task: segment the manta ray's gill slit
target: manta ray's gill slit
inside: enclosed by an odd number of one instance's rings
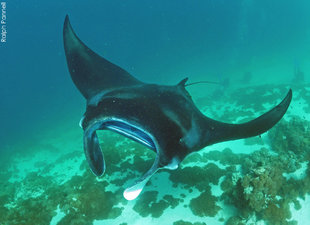
[[[156,149],[155,145],[151,137],[145,132],[143,130],[126,123],[118,120],[111,120],[102,124],[102,129],[108,129],[114,131],[127,137],[144,145],[148,147],[153,150],[157,150]]]

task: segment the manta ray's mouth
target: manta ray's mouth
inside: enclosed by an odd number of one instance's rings
[[[156,146],[154,142],[152,137],[145,131],[144,130],[129,123],[119,120],[111,120],[104,122],[102,125],[102,129],[108,129],[114,131],[142,144],[151,149],[155,151],[156,151]]]
[[[143,188],[148,181],[151,177],[159,168],[159,157],[156,141],[148,132],[141,128],[125,121],[117,119],[108,120],[103,122],[100,129],[106,129],[114,131],[127,137],[137,142],[142,144],[151,149],[157,153],[155,160],[152,167],[139,179],[132,185],[124,191],[123,196],[128,200],[132,200],[136,198],[141,192]]]
[[[108,118],[101,120],[96,120],[91,124],[86,127],[84,133],[84,151],[91,170],[96,176],[101,176],[105,171],[105,164],[103,155],[96,132],[96,130],[102,130],[107,129],[118,133],[135,141],[144,145],[157,153],[153,164],[151,168],[141,177],[129,187],[124,191],[123,196],[128,200],[132,200],[136,198],[141,192],[143,188],[148,181],[155,172],[161,167],[160,164],[159,155],[160,149],[156,139],[146,130],[139,126],[133,123],[116,118]]]

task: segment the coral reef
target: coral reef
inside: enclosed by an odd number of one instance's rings
[[[239,210],[239,215],[242,217],[231,218],[227,224],[238,224],[242,222],[242,218],[249,218],[254,213],[258,219],[262,219],[273,225],[291,224],[295,221],[286,222],[291,216],[289,208],[289,204],[293,202],[297,208],[298,205],[297,197],[305,196],[305,194],[310,192],[310,188],[309,177],[299,180],[291,179],[287,180],[283,175],[283,173],[293,172],[299,168],[300,168],[300,162],[294,152],[288,152],[285,154],[273,155],[266,149],[262,149],[246,157],[241,165],[242,173],[238,176],[236,182],[235,175],[236,171],[232,170],[231,173],[227,173],[226,179],[221,183],[221,188],[226,192],[220,197],[228,203],[236,206]],[[308,151],[305,148],[299,151]]]
[[[240,172],[233,170],[227,173],[225,180],[221,183],[221,187],[224,192],[221,198],[227,202],[237,207],[239,211],[239,217],[232,217],[225,224],[242,224],[248,218],[255,214],[258,220],[265,220],[269,224],[274,225],[295,224],[296,220],[288,222],[291,216],[289,203],[293,203],[296,209],[301,208],[297,198],[299,197],[303,198],[308,193],[310,193],[310,175],[298,180],[291,178],[287,180],[283,174],[286,173],[292,173],[301,168],[301,163],[305,161],[309,162],[310,147],[309,124],[307,121],[295,117],[289,121],[282,121],[274,128],[269,132],[270,144],[272,148],[277,154],[273,154],[268,150],[263,148],[247,156],[243,156]],[[309,175],[309,163],[306,172]]]
[[[237,216],[233,216],[231,217],[226,221],[225,225],[245,225],[245,222],[244,224],[242,219],[243,218],[241,218]]]
[[[59,186],[52,182],[53,178],[40,176],[33,173],[29,174],[20,186],[21,190],[25,195],[20,196],[11,197],[14,202],[10,209],[5,208],[1,208],[1,221],[10,221],[10,224],[49,224],[49,223],[54,215],[54,211],[58,204],[61,211],[66,213],[65,217],[57,224],[92,224],[93,219],[98,219],[117,218],[121,213],[123,208],[115,207],[122,199],[116,199],[119,195],[105,190],[106,182],[98,182],[87,170],[83,177],[79,176],[75,176],[69,181],[64,184]],[[38,188],[44,188],[43,192],[36,195],[27,194],[29,189],[35,191]]]
[[[178,203],[185,201],[182,199],[175,198],[171,195],[165,195],[163,198],[164,200],[168,202],[169,206],[173,209],[177,206],[180,204]]]
[[[180,220],[176,221],[172,224],[175,225],[206,225],[206,223],[202,222],[203,223],[199,222],[191,223],[191,222]]]
[[[278,153],[285,154],[290,151],[296,154],[296,156],[300,159],[304,158],[310,151],[310,135],[309,137],[310,129],[310,124],[308,121],[302,120],[294,116],[290,121],[282,121],[273,129],[268,133],[269,137],[271,141],[271,148]]]
[[[221,177],[225,174],[225,170],[221,169],[213,163],[208,163],[206,166],[202,167],[195,166],[193,167],[187,167],[183,168],[180,170],[171,172],[170,175],[169,179],[174,183],[184,185],[185,189],[189,189],[193,187],[197,188],[199,191],[203,191],[207,188],[208,188],[210,183],[217,185],[220,177]]]
[[[217,213],[221,208],[217,205],[216,206],[217,197],[213,196],[209,187],[207,187],[198,197],[191,200],[189,205],[191,210],[192,210],[193,214],[201,217],[206,216],[212,217],[216,215]]]
[[[123,199],[122,194],[123,189],[122,185],[129,179],[136,178],[137,174],[145,173],[146,168],[151,166],[154,153],[139,145],[134,142],[123,139],[119,141],[115,140],[116,135],[108,135],[104,139],[105,159],[109,162],[105,176],[103,180],[97,179],[90,171],[85,160],[80,166],[81,171],[86,170],[81,176],[74,176],[69,180],[61,184],[57,183],[54,176],[47,175],[53,170],[53,164],[46,164],[41,160],[34,165],[38,172],[28,173],[26,177],[20,182],[11,183],[7,181],[17,171],[16,167],[11,173],[7,172],[0,172],[0,186],[4,192],[0,196],[0,223],[9,224],[5,221],[10,221],[10,224],[48,224],[54,216],[56,208],[59,207],[60,211],[66,214],[57,224],[92,224],[94,220],[111,219],[116,218],[121,215],[123,208],[120,204],[126,205],[127,201]],[[152,209],[154,217],[160,216],[165,208],[170,207],[175,208],[180,200],[166,194],[162,200],[153,204]],[[64,154],[55,161],[56,164],[65,164],[68,158],[74,159],[82,153],[74,151],[69,153]],[[106,189],[110,184],[114,184],[113,188],[113,192]],[[126,174],[118,178],[113,177],[115,173]],[[126,151],[122,150],[122,144],[126,144]],[[120,151],[115,151],[115,148],[120,149]],[[127,169],[131,167],[133,171]],[[133,155],[133,157],[127,157]]]
[[[234,165],[241,164],[241,163],[243,160],[244,155],[242,154],[234,154],[231,149],[227,148],[226,148],[222,151],[210,151],[206,153],[203,153],[203,157],[208,159],[211,160],[218,161],[222,164],[226,165]]]
[[[82,177],[77,176],[72,178],[70,182],[68,182],[63,186],[61,190],[55,190],[54,193],[50,193],[50,196],[57,194],[57,197],[61,197],[62,194],[66,198],[59,199],[59,204],[62,211],[66,212],[66,216],[58,224],[68,224],[69,221],[79,221],[77,220],[88,221],[89,224],[95,219],[99,220],[102,219],[115,218],[121,215],[123,208],[121,207],[115,207],[118,203],[122,201],[119,194],[116,194],[105,190],[106,185],[107,187],[107,182],[99,182],[90,176],[93,174],[88,175],[84,174],[86,175]]]
[[[137,217],[152,217],[151,221],[163,221],[165,209],[187,210],[196,216],[202,217],[197,221],[204,221],[205,217],[223,216],[218,221],[228,225],[258,224],[263,221],[269,225],[295,225],[297,221],[292,221],[290,207],[301,210],[301,201],[310,191],[310,122],[298,117],[293,117],[288,114],[285,119],[291,119],[287,121],[283,120],[267,133],[270,140],[270,148],[261,148],[250,154],[234,154],[232,150],[227,148],[222,151],[207,151],[193,154],[185,159],[177,171],[165,171],[172,182],[173,187],[182,190],[174,195],[161,195],[156,191],[146,191],[136,200],[136,204],[129,210]],[[1,159],[0,182],[0,224],[48,224],[55,215],[57,207],[65,215],[57,224],[77,224],[90,225],[95,220],[117,219],[115,224],[124,225],[129,224],[120,220],[125,207],[131,207],[130,203],[123,199],[122,192],[127,183],[141,175],[152,165],[155,153],[138,144],[119,135],[109,132],[98,134],[103,138],[102,146],[107,166],[106,173],[103,178],[96,178],[90,171],[86,161],[79,161],[83,152],[75,151],[65,153],[52,163],[40,160],[33,164],[36,172],[25,172],[26,176],[18,177],[19,166],[10,166],[14,157],[6,160]],[[278,89],[267,87],[262,88],[253,95],[248,96],[244,105],[251,106],[256,110],[265,111],[264,104],[256,104],[255,99],[259,94],[266,103],[274,104],[274,95],[280,97],[287,87],[283,86]],[[80,163],[81,176],[74,176],[62,183],[57,181],[57,170],[53,164],[66,164],[68,158],[75,163]],[[237,109],[237,114],[233,114],[227,109],[223,116],[230,120],[240,116],[247,118],[253,116],[253,110],[245,111],[241,107]],[[235,210],[235,214],[229,218],[221,214],[221,207],[216,203],[220,201],[232,205]],[[175,217],[174,225],[205,225],[205,222],[195,222],[189,218]],[[302,95],[309,103],[310,97],[308,89],[304,88],[296,96],[297,100]],[[245,140],[245,145],[261,144],[262,140],[258,137]],[[223,193],[219,196],[213,196],[211,191],[219,182]],[[245,99],[239,90],[234,96],[236,104],[243,103]],[[60,152],[60,148],[53,145],[41,145],[49,151],[55,151]],[[301,170],[303,174],[297,179],[294,175]],[[181,202],[187,203],[179,208]],[[158,182],[154,176],[153,183]],[[254,89],[243,89],[250,92]],[[268,90],[271,94],[264,95]],[[148,186],[153,184],[149,181]],[[24,154],[29,154],[30,150]]]
[[[207,158],[202,155],[198,153],[194,153],[189,155],[182,161],[182,165],[190,164],[191,163],[202,162],[206,163],[208,162],[208,158]]]
[[[145,217],[150,215],[155,218],[156,218],[160,217],[163,213],[165,209],[166,209],[170,206],[171,208],[175,208],[179,203],[180,200],[175,198],[174,197],[170,195],[165,195],[162,200],[161,198],[158,202],[157,199],[158,192],[154,191],[148,191],[143,194],[137,201],[134,207],[133,208],[136,212],[140,214],[140,216]]]

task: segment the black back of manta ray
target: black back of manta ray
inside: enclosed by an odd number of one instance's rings
[[[233,124],[223,123],[204,116],[195,105],[185,88],[186,78],[174,86],[168,86],[142,83],[123,69],[101,57],[91,50],[77,37],[70,24],[68,16],[66,16],[63,30],[64,46],[69,70],[72,79],[78,89],[87,100],[87,109],[81,123],[84,130],[84,151],[90,167],[93,173],[98,176],[104,174],[105,166],[103,156],[95,130],[108,129],[121,134],[146,146],[157,153],[153,166],[139,179],[130,187],[125,190],[124,197],[129,200],[136,198],[142,190],[145,184],[156,171],[161,168],[176,169],[179,163],[189,154],[211,144],[225,141],[250,137],[262,134],[274,126],[283,116],[289,107],[292,97],[292,90],[288,92],[285,98],[276,106],[258,118],[242,124]]]
[[[121,87],[143,83],[136,79],[127,72],[121,68],[99,56],[90,49],[84,44],[80,40],[76,35],[71,26],[69,20],[68,16],[66,16],[64,26],[63,32],[65,53],[66,55],[68,67],[73,81],[79,90],[86,99],[90,98],[96,94],[104,90],[117,87]]]

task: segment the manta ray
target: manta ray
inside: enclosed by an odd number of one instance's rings
[[[161,85],[146,83],[139,80],[120,67],[100,56],[86,46],[77,36],[73,30],[67,14],[64,22],[63,33],[64,47],[68,68],[72,79],[76,87],[86,99],[86,111],[79,124],[84,130],[83,142],[85,155],[91,170],[96,176],[102,176],[106,168],[102,151],[99,142],[96,131],[105,129],[113,131],[142,144],[156,153],[156,157],[152,166],[146,173],[123,192],[123,196],[128,200],[133,200],[139,195],[145,185],[154,173],[163,168],[175,170],[186,156],[207,146],[224,141],[246,138],[262,134],[274,126],[285,114],[290,104],[292,97],[291,89],[280,103],[269,111],[255,119],[241,124],[233,124],[217,121],[206,116],[197,108],[186,88],[187,77],[175,85]]]

